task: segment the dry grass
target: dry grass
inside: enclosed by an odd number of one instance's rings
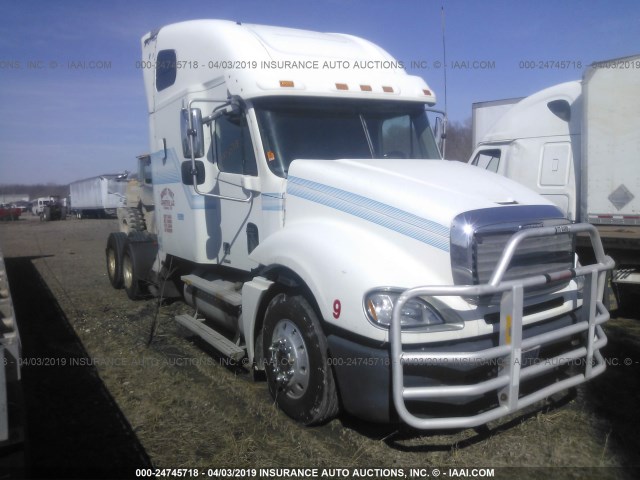
[[[98,364],[98,372],[157,467],[317,467],[321,468],[380,467],[564,467],[554,471],[554,478],[574,478],[575,467],[614,467],[638,465],[635,411],[639,404],[638,367],[612,367],[601,378],[578,390],[577,396],[556,398],[557,403],[532,409],[477,430],[449,431],[426,434],[403,427],[371,425],[344,415],[322,427],[308,428],[297,425],[275,408],[264,383],[253,383],[248,373],[225,367],[209,349],[187,337],[187,333],[171,320],[175,314],[188,309],[181,301],[161,307],[158,334],[150,347],[145,346],[155,311],[155,300],[130,302],[124,292],[111,290],[103,267],[104,244],[114,222],[93,220],[83,221],[53,222],[43,228],[27,221],[0,226],[0,238],[6,256],[54,255],[33,260],[92,358],[121,359],[120,365]],[[617,320],[609,322],[609,356],[626,355],[639,362],[640,328],[637,320]],[[622,470],[604,469],[599,478],[619,478]],[[520,475],[535,478],[537,472],[524,470]],[[54,242],[45,240],[57,235],[65,240]]]

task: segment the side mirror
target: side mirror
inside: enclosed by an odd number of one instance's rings
[[[181,111],[181,134],[183,153],[184,158],[192,158],[192,153],[194,158],[199,158],[204,156],[204,137],[203,124],[201,110],[197,108],[188,109],[184,108]],[[191,138],[193,141],[194,152],[191,152]],[[191,124],[193,128],[190,130],[190,116],[191,118]]]
[[[193,185],[192,161],[185,161],[181,163],[181,169],[182,183],[189,186]],[[196,171],[196,179],[197,185],[203,184],[205,180],[205,167],[203,161],[195,161]]]

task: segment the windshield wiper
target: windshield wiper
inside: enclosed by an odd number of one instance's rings
[[[373,145],[368,129],[366,122],[362,114],[359,114],[359,116],[365,135],[368,145],[370,151],[371,159],[375,158],[374,150]]]

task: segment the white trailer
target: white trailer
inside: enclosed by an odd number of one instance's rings
[[[106,246],[107,271],[112,285],[136,299],[148,290],[157,295],[181,294],[195,313],[176,317],[176,321],[232,359],[264,371],[273,400],[286,414],[307,425],[327,421],[341,409],[363,418],[379,421],[401,420],[419,429],[454,428],[484,424],[600,374],[606,368],[600,349],[607,341],[601,326],[609,317],[601,302],[605,271],[613,264],[603,253],[593,226],[570,223],[553,203],[506,178],[460,163],[443,161],[425,111],[435,104],[435,95],[422,78],[408,75],[396,60],[378,46],[357,37],[203,19],[171,25],[143,36],[141,62],[148,104],[151,154],[140,156],[139,196],[127,208],[145,208],[138,216],[155,215],[144,231],[111,233]],[[582,231],[591,235],[598,256],[594,264],[577,266],[571,238]],[[584,359],[584,367],[572,372],[573,359]]]
[[[525,185],[551,200],[572,220],[596,225],[602,237],[606,251],[618,264],[612,280],[620,287],[640,284],[640,137],[640,55],[592,64],[585,72],[582,80],[555,85],[529,96],[510,108],[486,133],[470,158],[470,163],[496,172]],[[588,254],[588,247],[579,238],[579,246],[585,258]],[[634,302],[633,297],[623,300],[622,290],[618,287],[619,302]],[[633,287],[623,291],[628,294],[637,289]],[[473,110],[482,108],[483,102]]]
[[[70,184],[71,211],[77,218],[115,216],[118,208],[125,206],[126,202],[126,190],[128,177],[128,173],[121,174],[106,174],[77,181]]]

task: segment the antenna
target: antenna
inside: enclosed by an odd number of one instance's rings
[[[443,159],[445,158],[446,146],[446,130],[448,117],[447,100],[447,70],[446,53],[445,30],[445,15],[444,6],[441,6],[441,24],[442,40],[443,56],[444,78],[444,109],[443,130],[442,153]]]

